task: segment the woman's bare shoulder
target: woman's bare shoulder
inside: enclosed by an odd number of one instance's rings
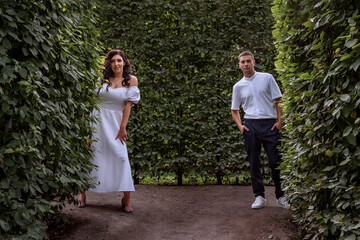
[[[138,86],[138,80],[135,76],[131,75],[131,77],[129,81],[130,85],[129,87]]]

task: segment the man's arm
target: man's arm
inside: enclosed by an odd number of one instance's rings
[[[282,128],[282,127],[284,120],[282,117],[282,109],[280,105],[279,104],[283,102],[282,98],[280,97],[281,98],[277,98],[274,100],[276,107],[278,117],[278,121],[275,123],[271,129],[272,130],[276,129],[275,128],[275,127],[279,129],[279,132]]]
[[[244,130],[249,131],[249,129],[244,125],[242,125],[242,123],[240,115],[239,110],[231,110],[232,116],[233,119],[236,124],[243,135],[243,132]]]

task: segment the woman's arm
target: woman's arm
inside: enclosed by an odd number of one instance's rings
[[[117,139],[119,138],[122,144],[126,143],[127,137],[126,126],[128,122],[130,116],[131,108],[133,102],[130,101],[126,101],[125,104],[123,111],[122,122],[121,120],[120,128],[117,135],[115,139]],[[135,76],[131,76],[130,83],[130,87],[137,86],[138,86],[138,81],[136,77]]]

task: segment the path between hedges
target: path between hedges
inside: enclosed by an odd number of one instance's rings
[[[135,185],[136,192],[132,193],[132,198],[134,209],[133,214],[126,214],[121,211],[120,201],[122,194],[118,193],[111,193],[103,194],[87,192],[87,207],[81,209],[69,204],[64,210],[69,219],[69,223],[51,236],[51,240],[68,240],[72,239],[83,240],[119,240],[123,239],[140,240],[144,239],[149,240],[167,239],[172,240],[204,240],[214,239],[226,240],[234,239],[241,240],[274,239],[280,240],[295,239],[296,227],[293,223],[290,211],[276,207],[276,203],[273,186],[266,186],[267,207],[260,210],[252,210],[250,206],[254,200],[251,186],[220,185],[192,186],[173,186]]]

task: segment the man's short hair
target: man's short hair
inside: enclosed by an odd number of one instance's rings
[[[244,52],[240,53],[238,57],[238,58],[240,62],[240,58],[243,56],[247,56],[249,55],[253,58],[251,59],[254,59],[254,55],[249,51],[242,51]]]

